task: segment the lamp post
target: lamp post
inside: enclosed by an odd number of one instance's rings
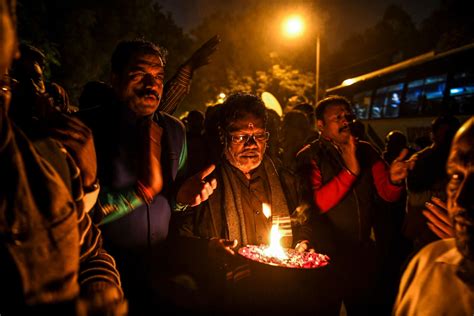
[[[286,36],[292,38],[300,36],[304,31],[304,23],[303,18],[297,15],[294,15],[289,17],[284,21],[283,26],[283,30]],[[319,31],[316,36],[316,56],[315,89],[315,105],[319,99],[319,83],[320,61],[320,36]]]

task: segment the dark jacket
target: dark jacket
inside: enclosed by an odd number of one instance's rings
[[[320,138],[303,149],[297,156],[298,167],[301,189],[308,204],[312,205],[315,215],[314,219],[316,238],[315,242],[323,252],[329,251],[343,247],[349,248],[353,245],[362,245],[370,242],[371,228],[373,224],[373,215],[377,190],[374,178],[374,164],[383,164],[375,149],[367,142],[360,141],[356,153],[360,166],[360,174],[348,188],[339,188],[338,192],[332,192],[324,198],[330,199],[339,194],[339,201],[330,209],[322,213],[315,204],[312,179],[313,169],[313,163],[319,169],[322,179],[323,186],[334,179],[345,167],[344,162],[336,147],[327,140]],[[383,176],[387,178],[388,174]]]
[[[58,143],[47,138],[38,138],[33,142],[20,130],[10,127],[4,116],[0,121],[0,277],[0,312],[20,314],[28,314],[45,313],[71,315],[75,314],[75,301],[78,297],[94,287],[98,289],[110,286],[115,287],[121,294],[120,279],[114,261],[102,248],[102,240],[99,231],[82,205],[82,185],[77,167],[65,149]]]
[[[168,236],[170,219],[173,206],[173,198],[178,187],[176,179],[179,171],[183,171],[186,153],[185,128],[179,120],[165,113],[158,112],[152,117],[163,129],[161,144],[161,162],[163,173],[163,190],[148,203],[137,193],[137,166],[143,162],[137,160],[137,135],[136,125],[125,116],[120,117],[120,111],[110,106],[105,107],[89,111],[87,122],[93,131],[98,159],[98,172],[102,189],[95,207],[96,221],[104,223],[99,226],[103,232],[104,246],[115,258],[122,276],[124,292],[129,302],[130,314],[140,314],[155,306],[161,306],[159,288],[163,286],[162,280],[166,275],[166,240]],[[107,215],[104,220],[103,215]]]

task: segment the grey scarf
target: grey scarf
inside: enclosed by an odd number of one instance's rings
[[[223,199],[224,203],[221,205],[224,209],[228,231],[228,235],[230,240],[236,239],[241,247],[248,244],[248,238],[246,232],[244,217],[244,211],[242,207],[240,186],[237,179],[233,174],[233,172],[228,164],[222,164],[222,177]],[[268,180],[271,193],[271,200],[272,220],[273,224],[278,223],[280,231],[285,238],[283,239],[284,247],[290,247],[292,243],[292,233],[290,215],[287,202],[283,191],[278,173],[273,163],[270,158],[265,157],[262,162]]]

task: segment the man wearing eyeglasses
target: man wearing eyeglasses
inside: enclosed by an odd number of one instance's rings
[[[316,122],[321,137],[308,145],[297,154],[298,174],[300,178],[304,197],[308,204],[312,205],[315,225],[313,229],[317,235],[315,241],[317,251],[327,253],[332,259],[332,265],[335,269],[337,277],[333,282],[337,287],[335,295],[339,297],[339,305],[343,299],[348,315],[365,315],[378,314],[368,308],[375,305],[372,300],[376,277],[374,227],[374,215],[385,210],[374,209],[378,198],[391,202],[398,200],[403,189],[403,182],[413,162],[403,160],[408,151],[405,149],[388,167],[382,160],[378,153],[369,143],[357,140],[351,131],[351,106],[348,100],[340,96],[329,96],[316,105]]]
[[[282,245],[287,248],[296,246],[298,250],[303,251],[309,249],[309,243],[304,236],[309,233],[304,225],[295,226],[289,217],[300,206],[296,179],[290,172],[276,166],[265,153],[270,133],[266,131],[266,110],[263,101],[255,95],[237,93],[229,97],[220,108],[219,137],[224,149],[222,157],[215,170],[215,175],[218,185],[208,200],[192,210],[180,228],[181,235],[205,238],[225,246],[230,253],[234,253],[233,249],[238,244],[239,246],[269,244],[269,240],[272,224],[278,222],[283,236]],[[289,302],[288,296],[283,303],[274,298],[274,307]],[[236,279],[242,277],[237,274],[227,273],[227,278]],[[235,306],[241,308],[246,304],[239,300],[240,306]],[[239,268],[231,268],[236,273]],[[259,309],[256,303],[253,308]],[[253,290],[246,287],[247,292]],[[209,272],[209,265],[205,268]],[[217,274],[211,270],[212,274]]]

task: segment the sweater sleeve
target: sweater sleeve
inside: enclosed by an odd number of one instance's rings
[[[191,84],[192,72],[184,66],[181,66],[176,73],[170,80],[166,82],[164,89],[164,93],[162,102],[161,102],[158,110],[169,114],[173,114],[176,110],[179,105],[184,98],[189,92]]]
[[[313,199],[316,205],[319,209],[321,213],[327,212],[341,201],[350,189],[352,185],[356,180],[356,176],[346,169],[342,169],[335,177],[328,182],[324,184],[322,182],[321,172],[315,161],[311,159],[311,182],[313,194]]]
[[[389,172],[388,165],[379,159],[373,164],[371,169],[377,192],[381,198],[388,202],[393,202],[397,201],[400,197],[404,187],[403,186],[395,185],[390,182],[390,176]]]

